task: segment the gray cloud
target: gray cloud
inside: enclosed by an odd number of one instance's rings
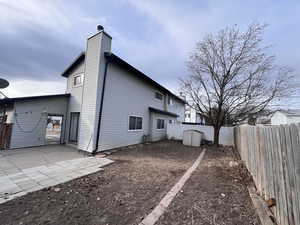
[[[81,2],[55,0],[51,1],[29,0],[23,1],[11,0],[3,4],[4,0],[0,0],[0,61],[0,74],[4,74],[12,83],[16,80],[26,80],[29,86],[28,80],[37,81],[44,81],[42,85],[53,82],[65,82],[59,75],[64,69],[80,51],[84,50],[86,38],[94,33],[97,24],[102,24],[113,37],[112,47],[114,52],[153,78],[169,88],[174,89],[178,87],[177,78],[187,74],[185,63],[188,57],[188,53],[194,48],[195,42],[200,40],[209,32],[216,32],[222,28],[236,24],[243,29],[248,24],[254,21],[270,23],[265,36],[267,44],[275,44],[273,51],[277,55],[279,64],[287,64],[295,67],[298,75],[300,68],[298,64],[300,59],[299,46],[300,33],[297,29],[299,18],[300,2],[292,0],[290,3],[266,0],[249,2],[243,1],[195,1],[184,2],[180,1],[136,0],[105,0],[101,1],[93,0]],[[53,91],[62,91],[62,86],[59,87]],[[18,92],[14,90],[12,93],[22,94],[22,90]],[[21,87],[18,82],[14,89]]]
[[[33,79],[52,80],[57,79],[59,74],[73,57],[80,52],[80,48],[70,43],[66,40],[57,37],[46,30],[39,30],[28,29],[24,30],[19,30],[17,35],[5,34],[1,34],[0,49],[0,70],[1,74],[8,74],[10,79]],[[57,77],[53,76],[57,74]]]

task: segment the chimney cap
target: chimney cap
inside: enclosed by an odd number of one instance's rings
[[[102,25],[98,25],[97,28],[98,31],[100,31],[104,30],[104,27]]]

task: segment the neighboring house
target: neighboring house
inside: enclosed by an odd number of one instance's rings
[[[269,115],[265,116],[258,116],[256,119],[255,117],[255,122],[256,126],[258,124],[266,125],[270,125],[271,123],[271,115],[267,116]]]
[[[0,106],[6,105],[8,118],[13,125],[10,148],[17,148],[42,145],[46,144],[45,135],[48,116],[62,116],[61,143],[76,145],[78,149],[92,153],[109,149],[140,143],[144,141],[156,141],[166,138],[167,123],[184,122],[184,113],[185,101],[180,98],[111,52],[111,46],[112,38],[102,29],[98,33],[87,39],[86,51],[80,54],[66,69],[61,75],[67,79],[67,87],[66,94],[61,95],[39,96],[35,97],[15,98],[0,100]]]
[[[271,125],[289,124],[294,123],[300,123],[300,110],[279,110],[275,112],[271,118]]]
[[[188,105],[186,105],[185,110],[185,117],[184,122],[191,123],[197,123],[202,125],[206,125],[207,124],[207,120],[205,116],[204,116],[194,108]]]

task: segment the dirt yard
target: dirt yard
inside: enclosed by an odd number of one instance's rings
[[[198,168],[187,182],[182,190],[173,201],[165,213],[156,224],[159,225],[238,225],[260,225],[259,219],[253,207],[252,202],[249,196],[246,185],[250,182],[248,174],[245,174],[245,169],[238,166],[233,166],[234,155],[231,149],[217,148],[209,147],[207,150],[203,160]]]
[[[116,161],[101,172],[63,184],[59,185],[54,188],[38,191],[0,205],[0,225],[35,225],[39,224],[64,225],[70,224],[83,225],[136,225],[151,211],[191,165],[201,152],[201,148],[186,147],[177,142],[168,141],[137,147],[116,152],[108,157]],[[229,166],[232,155],[223,151],[209,148],[201,164],[184,187],[182,192],[176,197],[165,214],[160,219],[156,224],[181,224],[210,224],[214,225],[229,224],[259,224],[249,196],[238,172]]]

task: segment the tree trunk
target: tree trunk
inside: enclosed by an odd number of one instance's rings
[[[219,145],[219,138],[220,128],[222,127],[218,126],[214,126],[214,145]]]

